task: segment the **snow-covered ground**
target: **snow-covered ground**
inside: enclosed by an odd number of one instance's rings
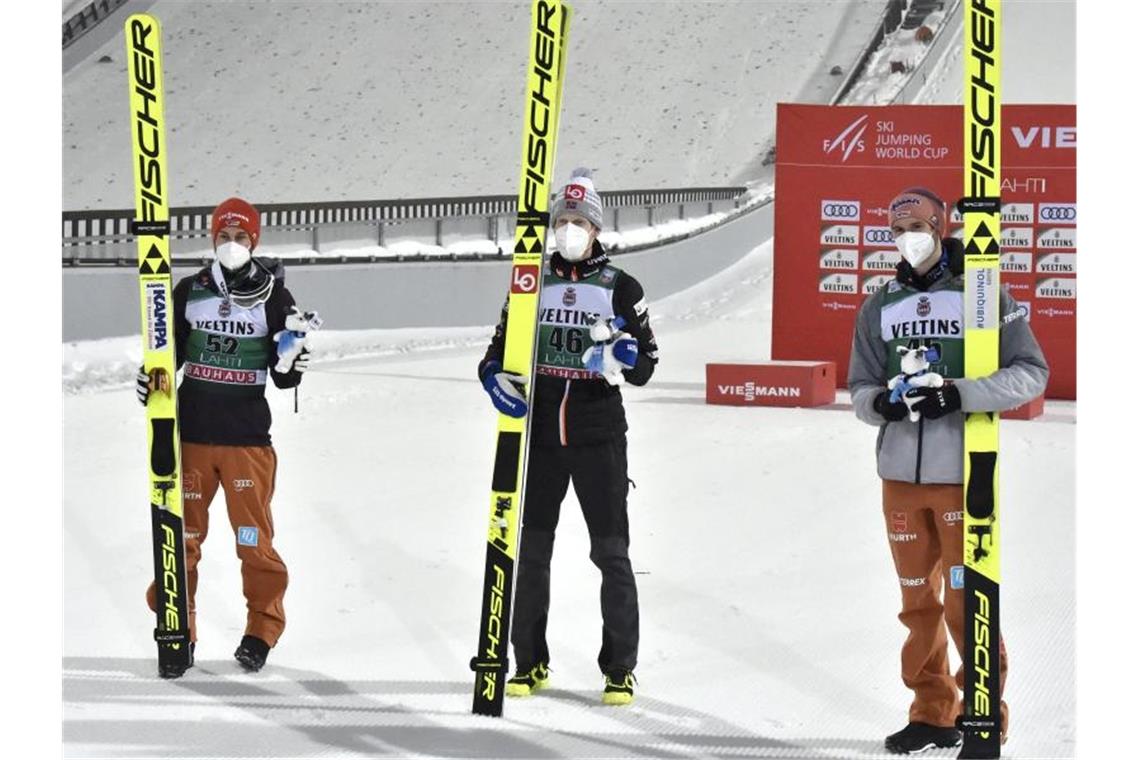
[[[908,696],[897,676],[898,650],[906,634],[896,619],[898,592],[882,521],[873,457],[874,430],[857,421],[842,397],[830,408],[809,410],[714,407],[704,404],[704,363],[765,358],[770,324],[771,248],[767,243],[712,280],[653,304],[662,362],[650,386],[629,390],[632,551],[643,606],[639,700],[629,709],[603,709],[594,659],[600,636],[596,575],[573,494],[567,500],[556,549],[551,627],[555,687],[543,696],[508,703],[502,721],[470,716],[471,658],[477,626],[494,413],[473,375],[487,332],[444,337],[430,330],[390,336],[385,355],[343,361],[345,336],[322,334],[327,352],[302,385],[299,414],[293,414],[291,394],[271,393],[280,465],[274,507],[278,548],[290,566],[289,628],[263,674],[244,675],[230,657],[245,624],[238,571],[224,519],[205,546],[199,601],[198,665],[180,682],[155,679],[150,615],[142,598],[151,574],[141,412],[129,386],[69,394],[65,399],[65,542],[64,734],[67,757],[209,756],[574,757],[877,757],[885,734],[905,724]],[[1006,757],[1070,757],[1073,753],[1073,404],[1050,402],[1045,419],[1003,425],[1003,503],[1008,504],[1003,562],[1003,625],[1014,662],[1007,694],[1014,716]],[[434,350],[398,350],[417,342]]]

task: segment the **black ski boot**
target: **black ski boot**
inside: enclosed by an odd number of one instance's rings
[[[921,722],[911,722],[903,729],[885,738],[885,747],[889,752],[897,754],[913,754],[934,748],[947,748],[959,746],[963,740],[961,734],[955,727],[941,727]]]
[[[264,666],[270,647],[263,639],[250,635],[244,635],[234,654],[235,659],[239,662],[244,669],[250,672],[257,672]]]
[[[190,644],[190,654],[189,663],[184,667],[180,665],[174,664],[159,665],[159,676],[164,679],[173,679],[181,677],[190,668],[194,666],[194,651],[195,645],[192,641]]]

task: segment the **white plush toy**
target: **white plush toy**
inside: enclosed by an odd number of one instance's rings
[[[940,374],[929,371],[931,363],[941,360],[941,353],[938,348],[921,345],[915,348],[898,347],[896,351],[902,355],[900,367],[902,372],[888,380],[887,388],[891,391],[890,402],[897,403],[909,389],[917,387],[931,387],[936,388],[944,386],[944,379]],[[910,421],[915,422],[922,416],[919,412],[911,410],[909,414]]]

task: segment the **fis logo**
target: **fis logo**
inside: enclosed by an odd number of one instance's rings
[[[154,351],[166,348],[168,341],[168,327],[169,323],[166,285],[162,283],[146,283],[145,288],[147,307],[147,344],[149,350]]]
[[[865,151],[865,143],[862,138],[869,124],[869,116],[865,114],[858,118],[833,138],[823,140],[822,149],[825,155],[842,155],[841,161],[846,162],[855,151],[861,153]]]

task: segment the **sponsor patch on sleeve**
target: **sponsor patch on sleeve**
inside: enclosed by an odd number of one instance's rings
[[[643,297],[643,298],[636,303],[633,308],[636,315],[639,317],[645,314],[648,310],[648,306],[647,299]]]

